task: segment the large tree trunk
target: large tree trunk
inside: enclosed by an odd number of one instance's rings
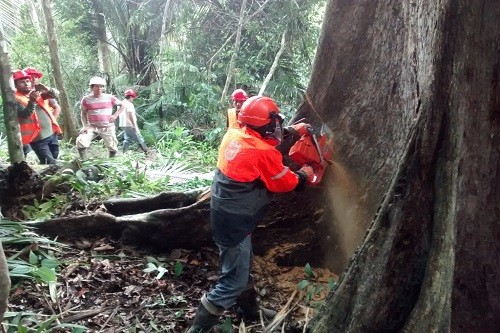
[[[47,28],[47,36],[50,53],[51,66],[57,89],[60,91],[59,101],[62,109],[63,126],[65,139],[75,141],[78,134],[75,118],[62,80],[62,72],[59,59],[59,51],[57,37],[55,30],[50,0],[42,0],[42,6]]]
[[[325,121],[335,132],[338,162],[335,177],[344,179],[332,192],[331,221],[342,227],[337,236],[341,244],[345,243],[347,231],[365,226],[374,218],[364,242],[353,257],[335,290],[313,322],[313,332],[369,332],[373,331],[440,332],[492,332],[498,329],[500,265],[498,247],[500,200],[499,148],[500,118],[500,43],[500,1],[470,1],[454,0],[432,2],[368,1],[331,1],[328,5],[310,86],[297,118],[305,116],[315,123]],[[358,213],[343,215],[339,206]]]

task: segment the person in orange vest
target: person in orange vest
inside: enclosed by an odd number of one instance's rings
[[[55,118],[57,120],[61,112],[61,108],[57,100],[59,93],[58,89],[52,88],[48,88],[40,82],[41,78],[43,77],[43,73],[42,73],[33,67],[27,67],[22,70],[31,77],[32,85],[35,89],[35,91],[37,86],[39,91],[41,91],[41,96],[44,100],[48,100],[48,103]],[[23,150],[26,157],[31,150],[31,145],[23,145]]]
[[[232,94],[231,96],[233,105],[233,108],[228,109],[227,112],[227,128],[239,128],[240,126],[237,121],[237,116],[241,109],[242,104],[248,99],[248,94],[242,89],[236,89]]]
[[[20,70],[16,70],[12,76],[16,90],[15,93],[17,111],[23,145],[29,144],[39,159],[41,164],[55,164],[59,153],[59,146],[58,135],[62,132],[52,112],[47,100],[44,100],[41,96],[42,93],[47,93],[48,89],[43,85],[35,87],[32,86],[31,76],[24,71]]]
[[[207,332],[218,323],[220,317],[225,310],[236,304],[244,319],[253,321],[259,318],[259,309],[268,320],[276,315],[275,311],[261,308],[257,305],[256,294],[250,272],[252,253],[251,237],[256,226],[261,222],[270,203],[273,192],[285,192],[303,189],[306,184],[311,184],[314,176],[313,169],[306,165],[296,172],[292,171],[282,163],[282,156],[275,146],[281,141],[283,119],[276,104],[270,97],[254,96],[244,102],[238,115],[238,121],[241,128],[229,128],[225,134],[220,145],[217,164],[211,188],[211,197],[210,214],[212,235],[220,254],[221,274],[214,288],[202,296],[192,325],[187,333]]]
[[[58,118],[61,112],[61,108],[57,100],[59,93],[58,89],[52,88],[48,88],[43,85],[40,81],[44,74],[33,67],[27,67],[22,70],[32,77],[32,87],[40,86],[45,90],[41,93],[41,97],[48,100],[49,105],[52,109],[53,114],[56,119]]]

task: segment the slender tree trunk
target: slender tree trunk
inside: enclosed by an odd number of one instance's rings
[[[158,70],[158,74],[160,82],[157,92],[160,95],[164,93],[164,89],[163,66],[163,54],[164,46],[166,43],[166,37],[165,39],[167,26],[170,20],[169,18],[170,0],[167,0],[165,4],[164,10],[163,12],[161,32],[159,45],[160,45],[159,53],[158,58],[159,56],[159,61],[157,65]]]
[[[42,7],[47,27],[47,36],[50,53],[51,66],[53,70],[53,75],[57,88],[60,92],[59,101],[61,105],[63,122],[63,127],[65,139],[74,141],[78,135],[78,132],[76,128],[76,123],[69,99],[64,86],[62,78],[62,72],[59,59],[59,51],[57,37],[54,26],[50,0],[42,0]]]
[[[241,40],[241,32],[243,25],[245,15],[246,1],[247,0],[243,0],[241,6],[240,10],[240,14],[237,28],[235,42],[233,48],[233,52],[229,63],[227,75],[225,85],[221,97],[221,102],[225,101],[227,93],[233,77],[233,73],[235,68],[236,61],[240,46]]]
[[[94,0],[93,2],[96,14],[97,25],[98,45],[99,67],[100,71],[109,75],[111,75],[110,53],[108,44],[107,39],[107,32],[104,12],[102,9],[102,5],[99,0]]]
[[[14,89],[12,81],[11,67],[10,67],[5,38],[3,30],[3,24],[0,17],[0,64],[1,72],[0,83],[3,106],[4,121],[5,125],[9,155],[11,163],[20,162],[24,160],[24,155],[22,150],[21,137],[15,104]]]
[[[40,22],[39,17],[36,6],[34,1],[30,1],[26,4],[28,4],[31,22],[36,31],[38,35],[38,36],[42,36],[43,28]]]
[[[331,1],[328,5],[310,84],[297,118],[305,117],[313,123],[326,122],[335,133],[337,163],[330,175],[337,183],[332,190],[330,211],[332,224],[338,225],[340,245],[353,226],[363,228],[374,217],[369,231],[344,272],[337,287],[312,323],[312,332],[493,332],[497,330],[500,311],[500,254],[498,250],[498,224],[500,208],[500,85],[500,25],[500,2],[481,0],[472,2],[460,0],[403,2],[397,1]],[[344,252],[348,257],[356,247],[352,247]]]
[[[287,31],[285,30],[282,35],[280,46],[280,48],[277,53],[275,57],[272,65],[268,74],[263,82],[263,83],[258,94],[258,95],[262,95],[263,94],[275,71],[278,66],[279,61],[284,50],[286,45],[286,37]]]

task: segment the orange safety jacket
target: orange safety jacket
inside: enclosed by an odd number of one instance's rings
[[[277,149],[262,139],[262,137],[256,131],[252,130],[245,126],[241,130],[235,129],[229,129],[226,133],[220,145],[217,166],[223,174],[234,180],[241,182],[251,182],[258,179],[263,182],[268,190],[272,192],[287,192],[291,191],[298,185],[299,179],[296,173],[292,171],[287,167],[283,165],[282,156]]]
[[[273,146],[269,144],[256,132],[244,126],[240,129],[228,129],[219,148],[219,157],[211,188],[211,226],[213,238],[217,244],[225,246],[234,246],[250,235],[263,218],[272,198],[272,192],[286,192],[298,188],[299,182],[299,176],[283,165],[281,155]]]
[[[35,111],[29,117],[25,118],[19,118],[20,129],[22,138],[23,145],[28,144],[36,138],[39,133],[41,129],[39,121]],[[51,121],[53,133],[60,134],[63,132],[54,117],[52,112],[47,100],[45,100],[40,96],[36,101],[37,105],[48,115]],[[15,93],[15,97],[18,102],[25,107],[27,106],[30,98],[23,94],[16,91]]]
[[[227,110],[227,128],[239,128],[241,127],[237,120],[237,113],[235,108],[231,108]]]

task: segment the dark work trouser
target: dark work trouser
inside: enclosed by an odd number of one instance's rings
[[[40,160],[40,164],[55,164],[57,158],[59,154],[59,144],[57,135],[54,132],[52,135],[46,138],[36,141],[32,141],[30,144],[32,149]]]

